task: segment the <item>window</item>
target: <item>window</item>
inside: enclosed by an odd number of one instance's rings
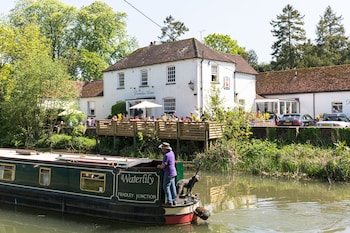
[[[169,66],[167,69],[167,83],[175,83],[176,79],[175,72],[175,66]]]
[[[105,185],[106,175],[102,173],[86,172],[81,172],[80,187],[81,190],[93,192],[97,192],[101,193],[105,192]]]
[[[212,65],[211,68],[211,81],[214,82],[218,83],[219,82],[218,77],[218,69],[217,71],[218,67],[216,65]]]
[[[342,113],[343,111],[343,103],[341,102],[332,102],[332,113]]]
[[[124,80],[125,82],[124,78],[125,80],[124,73],[118,73],[118,82],[117,87],[118,89],[122,89],[126,86],[123,85],[125,85]]]
[[[50,185],[51,177],[51,169],[49,168],[40,168],[39,173],[39,184],[41,185],[48,186]]]
[[[147,70],[142,70],[141,73],[141,86],[147,86],[148,84],[148,75]]]
[[[94,116],[95,114],[95,102],[93,101],[88,101],[88,115],[90,116]]]
[[[7,164],[0,164],[0,180],[14,181],[15,179],[15,165]]]
[[[176,103],[175,98],[167,98],[163,100],[164,104],[163,103],[164,108],[164,112],[168,114],[170,114],[176,112]]]

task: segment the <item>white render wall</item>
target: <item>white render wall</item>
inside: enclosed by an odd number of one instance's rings
[[[193,91],[189,89],[188,84],[190,81],[195,82],[197,76],[196,63],[195,59],[165,64],[160,64],[144,67],[122,70],[123,71],[108,72],[104,73],[104,81],[105,115],[110,113],[111,106],[120,101],[139,99],[150,99],[150,101],[163,105],[163,98],[171,97],[176,99],[176,108],[178,116],[187,116],[192,111],[193,111],[196,104],[196,98]],[[176,79],[176,84],[166,84],[167,78],[167,66],[175,65]],[[148,87],[140,87],[141,79],[141,70],[147,69],[148,75]],[[118,73],[123,72],[125,77],[125,89],[117,89]],[[160,118],[164,111],[163,107],[151,109],[151,115],[153,115]]]
[[[204,111],[209,100],[211,81],[211,67],[212,61],[197,59],[190,59],[171,63],[158,64],[154,65],[104,73],[104,116],[110,115],[111,106],[120,101],[132,101],[138,99],[151,99],[148,100],[163,105],[163,98],[176,98],[176,112],[179,117],[189,116],[189,114],[197,109],[201,112],[201,106]],[[231,63],[215,62],[214,64],[218,66],[218,74],[219,82],[216,86],[221,89],[221,94],[225,101],[225,109],[233,109],[236,105],[234,95],[235,90],[238,94],[236,99],[245,99],[246,104],[244,109],[251,112],[255,97],[255,76],[238,73],[235,73],[235,64]],[[167,66],[175,66],[176,80],[176,84],[167,84]],[[148,77],[148,87],[140,87],[141,79],[141,70],[147,69]],[[124,73],[124,80],[125,89],[117,89],[118,73]],[[149,115],[159,117],[164,113],[163,107],[151,109]],[[224,90],[224,77],[228,77],[230,84],[229,90]],[[193,91],[187,86],[190,81],[194,83],[194,89]]]
[[[343,92],[334,92],[312,93],[300,94],[278,95],[269,95],[265,97],[268,98],[291,99],[299,99],[300,107],[300,112],[309,114],[314,117],[315,117],[324,113],[332,113],[332,102],[341,102],[343,105],[343,113],[350,117],[350,92],[346,91]]]
[[[80,110],[86,113],[88,117],[88,102],[92,102],[91,101],[95,102],[95,119],[97,119],[98,120],[107,118],[107,115],[105,115],[104,110],[104,99],[101,95],[101,97],[96,97],[80,98],[79,103]]]

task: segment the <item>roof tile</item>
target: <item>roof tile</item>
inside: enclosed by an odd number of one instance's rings
[[[244,60],[241,56],[229,54],[218,52],[206,46],[194,38],[160,44],[153,44],[147,47],[140,48],[136,50],[128,56],[107,68],[104,72],[116,71],[125,69],[130,68],[140,67],[183,60],[197,58],[223,62],[236,63],[236,71],[242,73],[257,74],[257,72],[250,66],[248,62]]]
[[[256,78],[256,93],[260,95],[275,94],[280,94],[324,92],[345,91],[350,91],[350,64],[345,65],[331,66],[309,68],[288,70],[278,71],[259,73]]]

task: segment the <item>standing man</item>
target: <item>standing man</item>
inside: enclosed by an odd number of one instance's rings
[[[165,142],[164,142],[158,147],[162,150],[163,156],[162,164],[157,166],[157,168],[162,169],[164,170],[163,185],[163,189],[166,195],[167,200],[165,205],[168,206],[176,205],[176,197],[177,197],[175,181],[177,174],[175,166],[175,155],[171,148],[169,143]]]

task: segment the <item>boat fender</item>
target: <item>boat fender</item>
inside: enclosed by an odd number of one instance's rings
[[[205,209],[206,208],[201,207],[197,207],[194,212],[195,214],[196,215],[202,219],[205,220],[207,220],[211,214],[210,211]]]

